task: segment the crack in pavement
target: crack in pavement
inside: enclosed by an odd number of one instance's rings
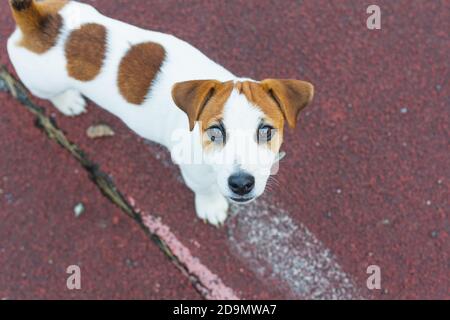
[[[100,190],[104,196],[117,206],[140,226],[147,235],[169,259],[189,280],[198,293],[205,299],[230,299],[234,300],[238,299],[230,288],[226,287],[217,276],[212,273],[207,267],[202,265],[196,258],[191,256],[189,250],[183,246],[167,228],[159,222],[159,224],[149,223],[152,217],[147,215],[143,218],[139,211],[129,202],[117,188],[106,173],[101,171],[99,165],[93,162],[76,144],[69,141],[65,135],[58,127],[55,121],[45,115],[43,108],[33,103],[30,99],[27,93],[27,89],[17,80],[10,73],[5,66],[0,66],[0,91],[8,92],[30,112],[36,117],[36,125],[52,140],[58,143],[76,159],[88,173],[90,178]],[[195,266],[191,263],[192,259],[198,262]],[[203,276],[206,271],[209,277]],[[163,229],[165,232],[158,232]]]

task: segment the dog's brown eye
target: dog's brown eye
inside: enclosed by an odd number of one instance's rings
[[[266,143],[271,141],[274,133],[274,128],[268,125],[262,125],[258,130],[258,143]]]
[[[214,126],[207,129],[206,134],[207,132],[208,137],[213,143],[221,145],[225,143],[225,133],[224,129],[218,126]]]

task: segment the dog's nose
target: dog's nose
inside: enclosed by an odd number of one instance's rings
[[[255,185],[255,179],[252,175],[245,173],[240,172],[242,173],[235,174],[229,177],[228,181],[230,189],[236,194],[242,196],[247,194],[251,192],[253,189]]]

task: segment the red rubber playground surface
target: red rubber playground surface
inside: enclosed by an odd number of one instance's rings
[[[166,151],[136,136],[117,119],[91,104],[88,113],[74,119],[65,118],[44,101],[32,99],[42,106],[69,138],[88,154],[142,213],[148,226],[165,240],[182,263],[209,291],[200,291],[193,286],[188,275],[177,268],[134,221],[104,197],[79,163],[34,125],[34,117],[7,92],[0,92],[0,298],[7,299],[192,299],[215,298],[264,299],[450,299],[450,40],[450,1],[329,1],[325,0],[285,1],[185,1],[89,0],[104,14],[145,28],[173,34],[191,43],[236,74],[261,79],[270,77],[307,79],[316,85],[315,102],[303,115],[296,130],[287,132],[285,147],[286,154],[275,182],[258,202],[246,207],[234,208],[225,227],[219,229],[206,225],[195,216],[192,194],[181,181],[178,169],[172,164]],[[14,28],[6,0],[0,3],[0,62],[13,71],[6,53],[6,40]],[[366,28],[366,7],[374,2],[382,8],[382,30],[371,31]],[[79,264],[82,274],[82,290],[69,291],[66,287],[66,267]],[[86,137],[86,128],[97,123],[106,123],[116,132],[114,137],[95,140]],[[382,274],[381,290],[369,290],[366,285],[369,265],[379,265]],[[86,210],[77,218],[73,207],[82,202]]]

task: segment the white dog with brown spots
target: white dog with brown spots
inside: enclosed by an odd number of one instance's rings
[[[264,192],[272,167],[276,164],[282,141],[285,121],[291,127],[295,127],[299,112],[309,104],[313,97],[313,85],[297,80],[274,80],[257,81],[237,77],[187,43],[170,35],[141,29],[104,16],[91,6],[79,2],[62,0],[10,0],[13,15],[18,27],[8,40],[9,56],[20,78],[30,91],[37,97],[50,100],[59,111],[68,116],[75,116],[85,112],[85,97],[120,118],[138,135],[166,146],[179,166],[186,183],[194,191],[197,216],[217,226],[226,220],[229,202],[246,203],[254,200]]]

